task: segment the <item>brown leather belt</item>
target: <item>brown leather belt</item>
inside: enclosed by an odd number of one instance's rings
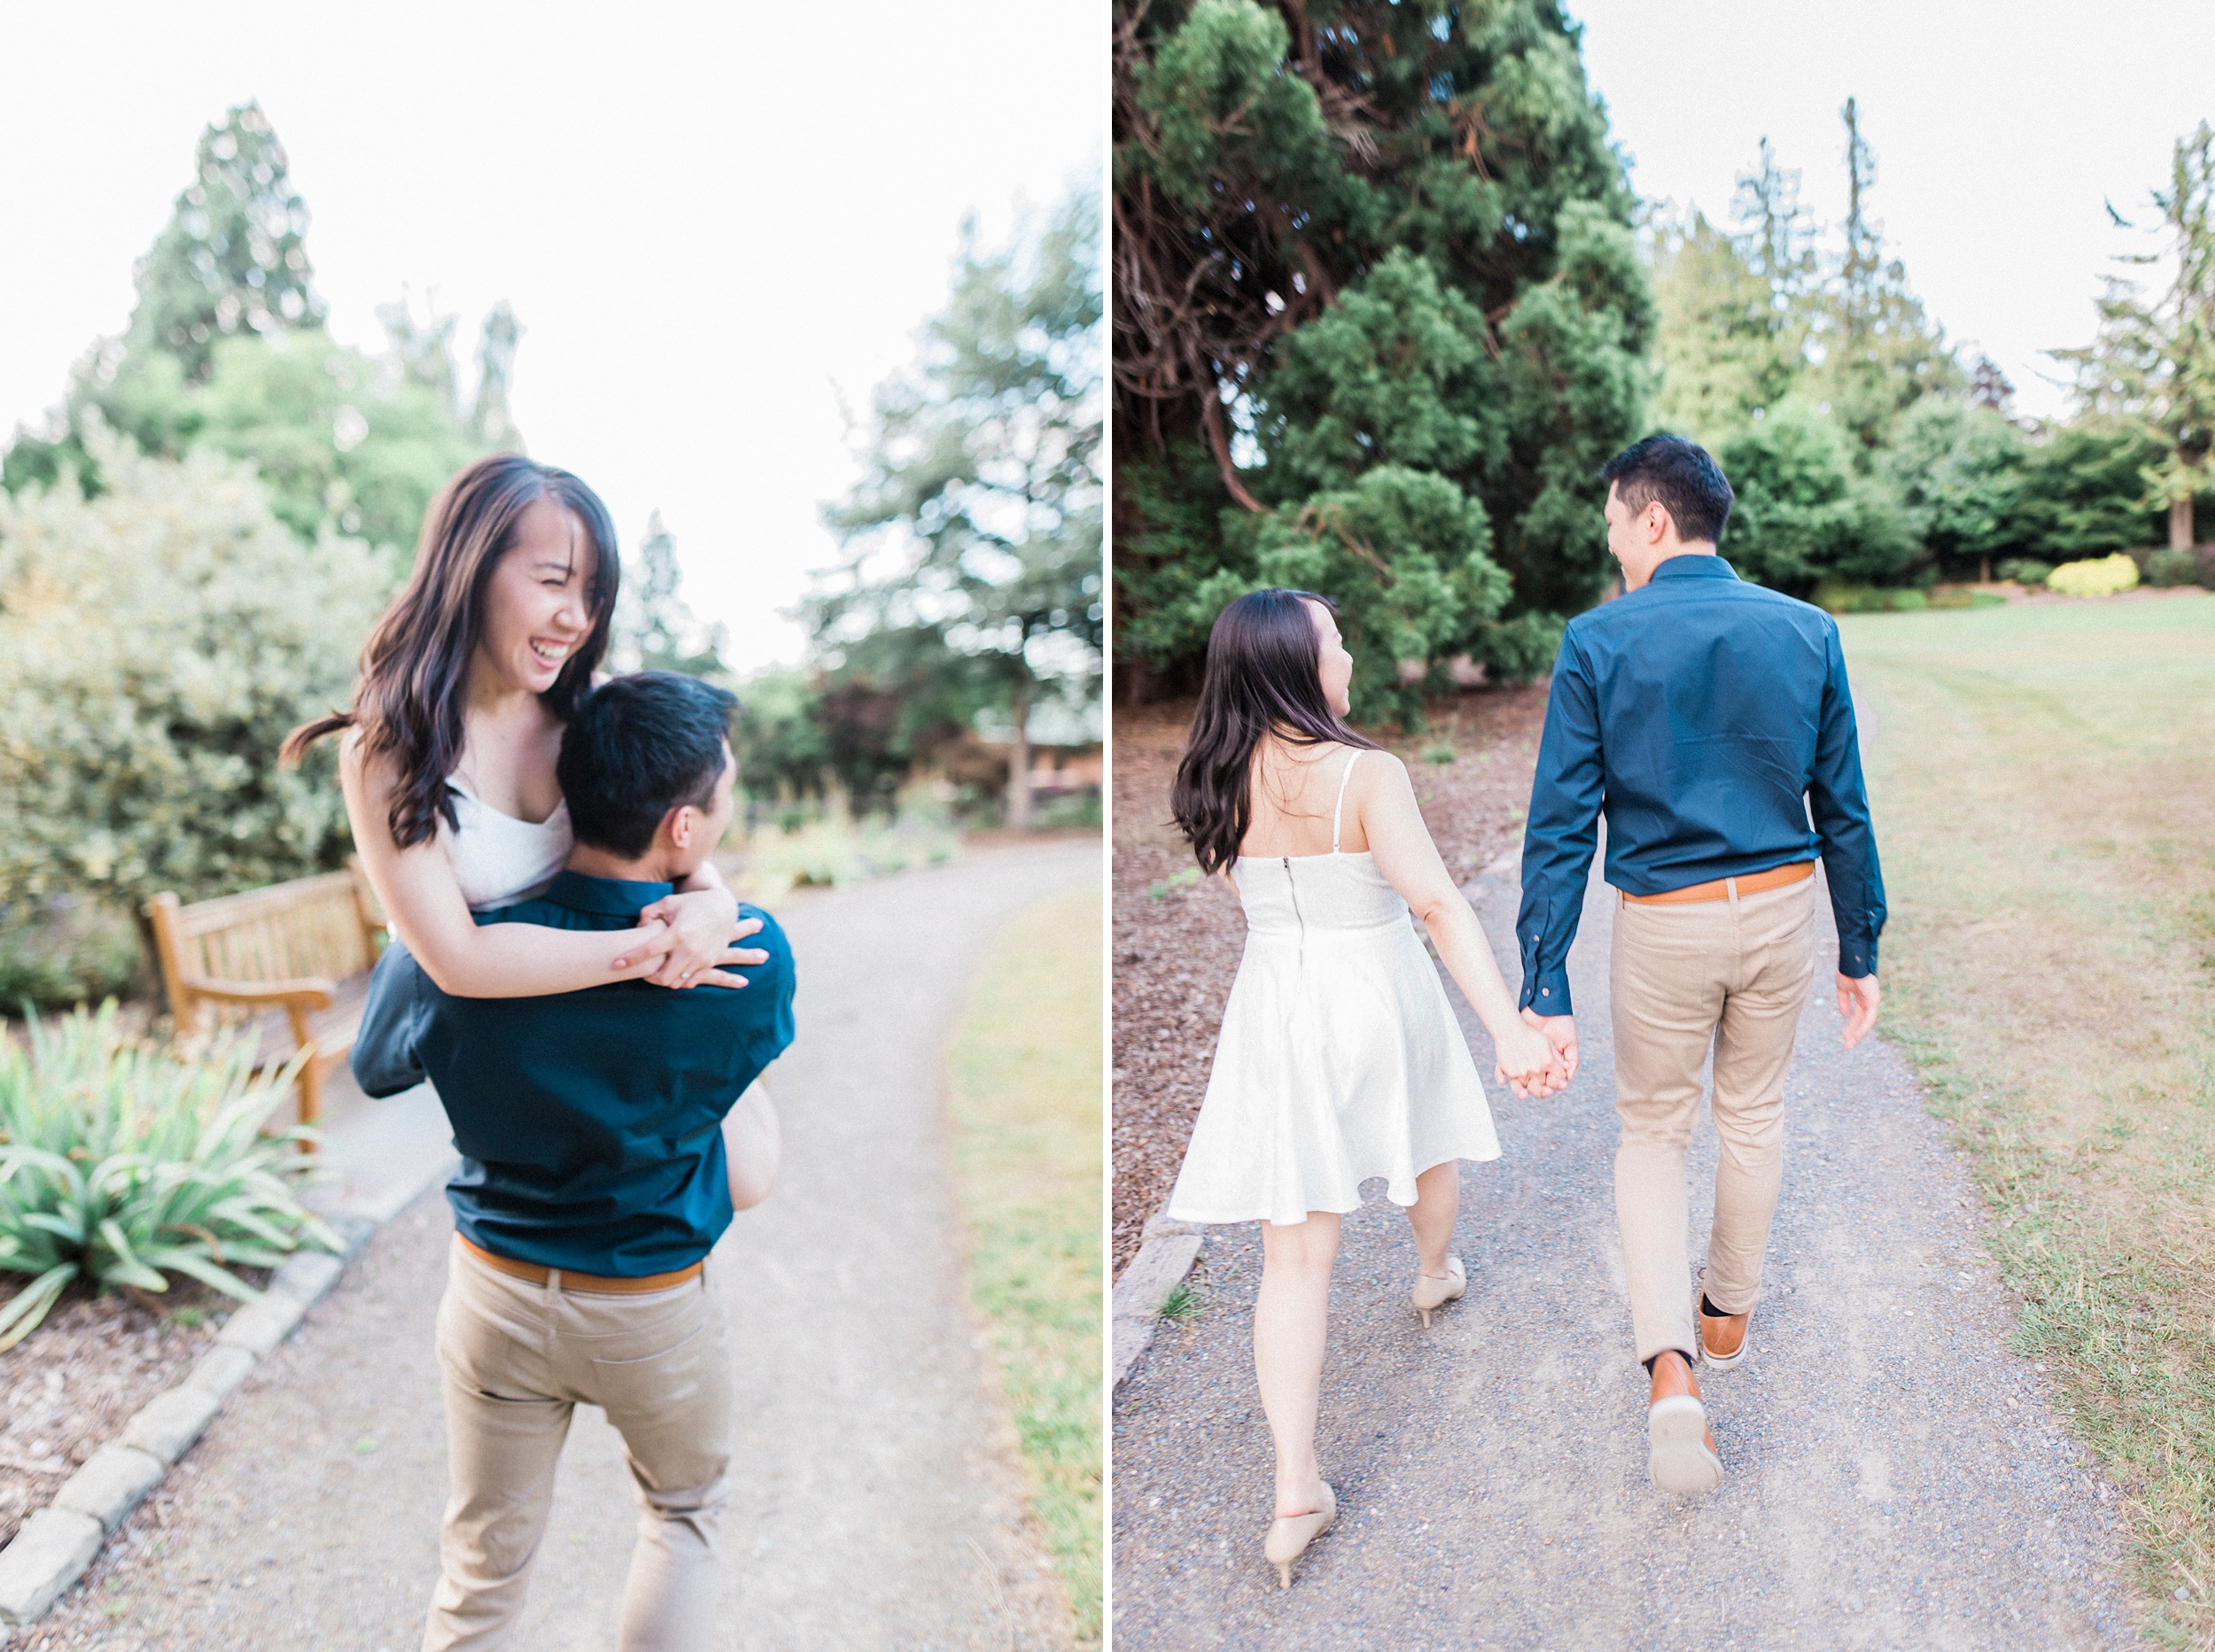
[[[1642,905],[1714,901],[1728,898],[1733,894],[1745,896],[1784,887],[1813,876],[1814,862],[1797,862],[1733,878],[1707,881],[1646,896],[1622,892],[1623,901]]]
[[[673,1288],[702,1275],[703,1261],[676,1271],[632,1278],[604,1277],[518,1260],[492,1253],[457,1232],[456,1238],[473,1255],[497,1272],[543,1285],[557,1272],[562,1288],[588,1294],[641,1294]]]

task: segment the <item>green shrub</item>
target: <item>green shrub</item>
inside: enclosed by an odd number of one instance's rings
[[[748,845],[742,885],[771,895],[797,887],[841,887],[873,877],[952,860],[958,851],[959,835],[934,811],[904,810],[891,822],[875,815],[858,823],[842,814],[828,814],[794,832],[758,832]]]
[[[2080,597],[2112,595],[2133,588],[2141,582],[2137,564],[2128,555],[2119,552],[2106,557],[2068,562],[2054,570],[2046,581],[2049,589],[2063,594]]]
[[[2144,572],[2146,583],[2154,586],[2167,587],[2211,583],[2210,570],[2215,568],[2215,560],[2203,562],[2200,552],[2191,549],[2164,548],[2154,552],[2148,558]]]
[[[1033,825],[1037,829],[1073,829],[1099,828],[1104,821],[1100,793],[1096,789],[1087,789],[1058,795],[1040,803],[1034,811]]]
[[[2031,557],[2017,557],[2001,560],[1994,569],[1998,578],[2025,586],[2043,586],[2053,570],[2053,564]]]
[[[272,518],[260,484],[214,454],[198,452],[182,461],[150,459],[97,424],[86,431],[106,486],[97,499],[83,499],[72,481],[0,499],[0,905],[79,892],[130,909],[166,888],[190,899],[276,881],[338,865],[349,840],[329,745],[299,772],[278,768],[278,746],[291,726],[347,699],[358,647],[390,584],[385,562],[358,541],[331,539],[307,547]]]
[[[38,1007],[62,1006],[94,1002],[121,992],[130,984],[142,958],[137,928],[127,912],[74,896],[54,896],[44,902],[0,912],[0,1012],[12,1013],[27,1004]]]
[[[35,1328],[67,1284],[79,1278],[165,1292],[170,1274],[187,1276],[244,1301],[260,1295],[231,1268],[275,1266],[304,1241],[337,1250],[334,1236],[293,1197],[302,1132],[265,1139],[258,1128],[290,1096],[291,1071],[254,1077],[250,1042],[182,1056],[127,1041],[119,1034],[113,1001],[95,1015],[81,1010],[54,1028],[29,1021],[24,1043],[0,1043],[0,1270],[31,1276],[30,1282],[0,1308],[0,1350],[13,1346]]]

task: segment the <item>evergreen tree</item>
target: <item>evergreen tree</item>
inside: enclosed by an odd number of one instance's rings
[[[849,560],[820,582],[806,605],[817,646],[840,684],[898,690],[898,715],[910,732],[944,721],[955,708],[999,711],[1014,726],[1006,818],[1017,827],[1030,824],[1029,715],[1047,695],[1075,699],[1098,692],[1103,644],[1099,235],[1097,198],[1081,192],[1059,208],[1032,251],[980,252],[971,226],[957,259],[950,305],[924,328],[920,367],[875,392],[862,483],[825,517],[850,548]]]
[[[1843,229],[1843,250],[1814,335],[1819,356],[1811,387],[1859,443],[1864,457],[1888,444],[1897,415],[1924,394],[1962,392],[1967,380],[1938,325],[1931,322],[1910,288],[1902,262],[1885,254],[1881,226],[1869,214],[1869,197],[1877,179],[1876,158],[1861,128],[1857,100],[1850,97],[1840,112],[1847,136],[1848,213]]]
[[[125,336],[97,341],[80,364],[46,432],[19,432],[0,461],[0,485],[12,492],[72,476],[89,495],[105,485],[84,430],[90,421],[123,434],[148,456],[178,457],[205,447],[251,463],[260,475],[273,514],[306,543],[330,531],[404,548],[414,546],[428,501],[449,476],[483,452],[521,447],[506,408],[506,389],[519,329],[504,304],[486,317],[477,407],[465,415],[456,401],[451,347],[455,320],[432,312],[419,322],[406,300],[379,310],[389,333],[383,359],[336,345],[324,330],[302,237],[308,215],[285,175],[283,147],[257,107],[248,103],[202,137],[198,173],[140,268],[140,301]],[[205,300],[214,320],[186,321]]]
[[[1287,0],[1118,0],[1115,43],[1116,556],[1119,644],[1151,680],[1189,679],[1220,601],[1297,567],[1322,570],[1348,609],[1363,713],[1419,711],[1418,681],[1465,652],[1519,675],[1545,663],[1555,617],[1596,596],[1607,574],[1597,466],[1638,433],[1653,303],[1629,233],[1631,198],[1598,102],[1586,87],[1574,29],[1551,0],[1511,0],[1480,9],[1434,0],[1350,0],[1324,11]]]
[[[2166,290],[2149,300],[2134,280],[2112,277],[2100,306],[2102,322],[2096,341],[2087,349],[2053,353],[2077,368],[2079,405],[2093,418],[2124,418],[2145,432],[2158,451],[2143,470],[2148,502],[2166,511],[2170,548],[2188,549],[2195,543],[2194,497],[2215,489],[2215,128],[2203,120],[2194,134],[2176,141],[2168,187],[2151,192],[2166,246],[2157,252],[2124,256],[2131,266],[2172,266]]]
[[[611,662],[619,671],[664,671],[701,677],[720,677],[726,672],[721,655],[728,637],[722,624],[703,625],[684,602],[673,537],[666,531],[657,509],[652,512],[635,563],[625,570],[612,627]]]
[[[488,452],[522,451],[521,437],[512,420],[509,402],[514,362],[522,330],[508,302],[495,303],[482,324],[477,360],[478,376],[470,422],[471,432]]]
[[[308,209],[290,183],[285,151],[255,101],[231,108],[222,124],[207,127],[198,147],[194,181],[175,200],[171,220],[138,268],[138,299],[124,342],[129,352],[162,351],[176,358],[188,383],[206,380],[215,341],[245,328],[258,334],[321,326],[326,308],[315,292],[303,238],[308,224]]]

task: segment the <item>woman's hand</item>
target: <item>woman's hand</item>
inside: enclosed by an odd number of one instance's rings
[[[1493,1032],[1498,1064],[1496,1074],[1521,1099],[1543,1098],[1566,1087],[1568,1077],[1552,1043],[1542,1031],[1518,1020]]]
[[[659,920],[668,928],[667,951],[658,969],[642,978],[656,985],[674,988],[710,985],[729,988],[743,988],[743,978],[726,972],[725,966],[758,966],[768,962],[767,951],[734,946],[733,942],[758,932],[763,927],[760,919],[738,920],[736,898],[723,888],[676,892],[644,908],[639,915],[641,926]]]

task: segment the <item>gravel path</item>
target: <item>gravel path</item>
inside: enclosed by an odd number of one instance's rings
[[[786,1129],[786,1162],[776,1194],[736,1222],[719,1251],[739,1362],[738,1491],[728,1521],[723,1648],[1051,1648],[1067,1642],[1060,1588],[1023,1513],[1014,1441],[972,1320],[939,1099],[944,1046],[984,946],[1006,917],[1038,897],[1100,882],[1101,854],[1095,840],[988,855],[795,903],[786,921],[800,966],[800,1040],[770,1076]],[[420,1643],[446,1488],[442,1412],[431,1334],[451,1226],[436,1191],[389,1224],[295,1339],[262,1364],[205,1439],[57,1612],[14,1646],[204,1652],[313,1647],[323,1652],[398,1652]],[[635,1516],[618,1439],[596,1410],[579,1408],[520,1644],[536,1652],[611,1647]]]
[[[1845,1054],[1828,971],[1811,998],[1790,1084],[1785,1183],[1747,1364],[1702,1378],[1728,1477],[1705,1501],[1654,1492],[1644,1468],[1644,1373],[1635,1365],[1613,1206],[1613,1069],[1605,986],[1613,894],[1595,879],[1572,969],[1584,1052],[1580,1081],[1548,1103],[1494,1099],[1504,1159],[1466,1167],[1458,1246],[1470,1292],[1424,1334],[1406,1299],[1416,1266],[1404,1217],[1380,1197],[1346,1221],[1322,1408],[1322,1463],[1339,1496],[1339,1520],[1280,1591],[1259,1552],[1270,1510],[1271,1452],[1251,1371],[1251,1306],[1261,1262],[1255,1226],[1211,1229],[1197,1280],[1204,1311],[1181,1329],[1166,1326],[1118,1400],[1114,1439],[1114,1620],[1118,1648],[2022,1648],[2119,1647],[2136,1643],[2111,1493],[2062,1430],[2037,1370],[2005,1350],[2011,1311],[1979,1246],[1980,1205],[1900,1058],[1874,1039]],[[1693,1228],[1705,1235],[1716,1140],[1704,1115],[1692,1151]],[[1512,935],[1513,873],[1471,887],[1489,934]],[[1449,984],[1484,1072],[1490,1043]]]

